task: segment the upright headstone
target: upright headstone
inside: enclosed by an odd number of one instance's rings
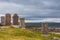
[[[43,23],[42,26],[42,34],[47,35],[48,33],[48,23],[46,22],[47,23]]]
[[[13,25],[18,25],[18,18],[19,18],[17,14],[14,14],[13,17]]]
[[[11,14],[7,13],[5,16],[5,24],[7,25],[11,25]]]
[[[20,26],[23,28],[25,28],[25,18],[20,18]]]
[[[1,24],[4,25],[5,23],[5,17],[3,16],[1,16]]]

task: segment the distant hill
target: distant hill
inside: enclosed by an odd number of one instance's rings
[[[51,22],[47,23],[49,24],[49,27],[60,27],[60,23]],[[41,26],[42,23],[25,23],[26,26]]]

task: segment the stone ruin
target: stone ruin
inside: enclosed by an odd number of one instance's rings
[[[7,13],[5,16],[1,16],[1,24],[5,24],[5,25],[9,26],[13,24],[13,25],[18,26],[19,24],[19,27],[25,28],[25,18],[20,18],[20,23],[19,20],[19,16],[16,14],[14,14],[12,19],[14,20],[11,20],[11,14]],[[12,22],[12,23],[11,24],[11,22]]]
[[[7,13],[5,16],[5,24],[7,25],[11,25],[11,14]]]
[[[48,23],[46,22],[42,24],[42,30],[41,28],[42,34],[47,35],[48,33]]]
[[[20,18],[20,27],[25,28],[25,19],[24,18]]]
[[[1,21],[0,26],[2,24],[9,25],[7,26],[12,25],[11,22],[11,20],[13,24],[14,26],[18,25],[19,27],[26,28],[25,23],[25,18],[20,18],[20,21],[19,18],[20,17],[16,14],[13,15],[13,19],[12,21],[11,19],[11,14],[7,13],[5,16],[1,16]],[[52,33],[51,29],[52,31],[52,28],[48,29],[48,23],[46,22],[42,24],[42,28],[39,29],[39,31],[42,31],[42,34],[48,34],[49,29]],[[53,28],[54,31],[52,32],[56,31],[56,32],[60,32],[59,29],[60,31],[60,28]],[[38,28],[36,28],[38,31],[39,26]],[[18,22],[19,20],[20,22]],[[33,28],[34,28],[34,27],[33,26]]]
[[[3,16],[1,16],[1,24],[4,25],[5,25],[5,17]]]
[[[18,25],[18,18],[19,18],[17,14],[14,14],[13,17],[13,25]]]

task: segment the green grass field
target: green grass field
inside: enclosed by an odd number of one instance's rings
[[[1,28],[0,31],[0,40],[52,40],[50,38],[41,36],[41,32],[34,31],[34,32],[26,29],[18,28],[11,27],[7,28]],[[51,33],[51,35],[52,35],[52,34]]]
[[[60,34],[50,33],[49,34],[53,37],[55,37],[60,38]]]

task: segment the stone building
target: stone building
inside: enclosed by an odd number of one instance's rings
[[[18,18],[19,18],[17,14],[14,14],[13,17],[13,25],[18,25]]]
[[[5,24],[7,25],[11,25],[11,14],[7,13],[5,16]]]
[[[25,18],[20,18],[20,26],[23,28],[25,28]]]
[[[5,17],[3,16],[1,16],[1,24],[4,25],[5,23]]]

